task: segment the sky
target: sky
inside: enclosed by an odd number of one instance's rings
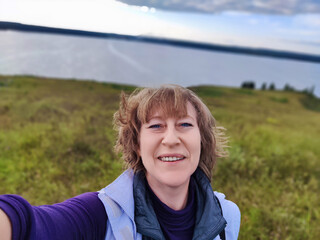
[[[320,13],[320,4],[319,0],[249,0],[119,0],[122,2],[133,5],[142,6],[146,6],[155,8],[160,9],[178,11],[187,11],[207,13],[217,13],[231,10],[234,11],[254,13],[261,14],[267,14],[290,15],[306,13]]]
[[[268,1],[258,0],[135,0],[122,0],[121,2],[113,0],[0,0],[0,21],[7,21],[44,26],[103,32],[107,32],[134,35],[144,35],[158,37],[197,41],[222,45],[272,49],[320,55],[320,0],[272,0]]]

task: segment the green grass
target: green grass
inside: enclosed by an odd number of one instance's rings
[[[317,98],[312,95],[308,94],[306,94],[302,99],[301,97],[301,102],[306,109],[307,107],[307,109],[320,112],[320,99]]]
[[[320,111],[319,99],[295,92],[259,91],[207,86],[205,87],[191,87],[206,103],[217,120],[219,125],[228,128],[227,135],[230,141],[230,157],[219,161],[214,174],[212,184],[214,189],[225,193],[226,197],[237,203],[242,212],[240,239],[317,239],[320,235]],[[112,126],[112,117],[118,107],[120,90],[131,92],[135,87],[129,86],[85,81],[46,79],[24,76],[0,76],[0,194],[9,193],[20,194],[34,204],[47,204],[58,202],[84,192],[99,190],[117,177],[122,171],[122,164],[118,156],[113,153],[113,147],[115,140],[115,133]]]

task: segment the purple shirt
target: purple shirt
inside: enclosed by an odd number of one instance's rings
[[[195,204],[194,183],[191,177],[190,182],[189,191],[187,203],[186,207],[184,209],[176,211],[172,209],[162,202],[153,192],[148,185],[148,191],[150,195],[153,204],[153,208],[155,212],[159,222],[164,235],[168,240],[191,240],[193,236],[193,233],[195,225],[196,203]]]
[[[107,215],[103,204],[99,198],[97,192],[88,192],[64,201],[64,202],[51,205],[33,206],[28,203],[25,199],[17,195],[0,195],[0,208],[9,216],[12,227],[12,240],[28,239],[33,240],[44,239],[48,240],[65,239],[104,239],[106,232]],[[190,182],[189,194],[186,208],[180,211],[175,211],[171,209],[163,203],[150,191],[154,209],[166,239],[175,240],[183,239],[184,240],[192,239],[195,222],[195,202],[194,191],[192,181]]]
[[[88,192],[90,193],[85,193],[57,204],[52,205],[32,206],[24,199],[22,197],[15,195],[0,195],[0,208],[10,217],[12,228],[12,240],[29,239],[33,240],[40,239],[45,239],[49,240],[54,239],[105,239],[107,216],[103,205],[98,196],[98,192]]]

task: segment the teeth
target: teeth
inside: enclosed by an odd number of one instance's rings
[[[181,158],[175,157],[163,157],[159,159],[162,160],[160,161],[171,162],[181,160],[184,158],[182,156]]]

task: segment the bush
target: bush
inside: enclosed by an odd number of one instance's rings
[[[254,89],[255,89],[255,83],[252,81],[246,81],[241,84],[241,88]]]

